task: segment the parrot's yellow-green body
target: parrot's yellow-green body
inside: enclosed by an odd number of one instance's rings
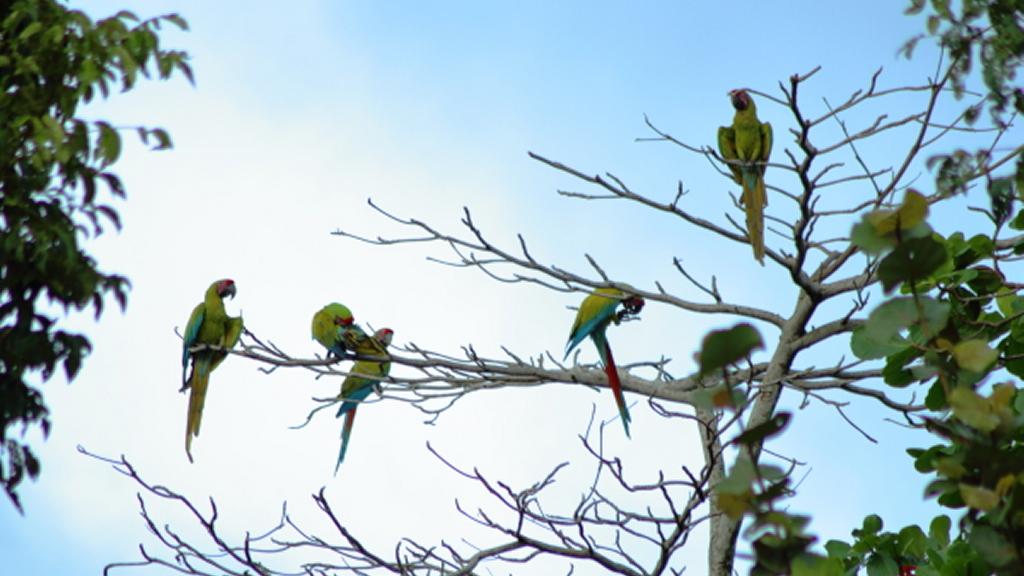
[[[773,137],[771,124],[758,121],[756,106],[746,90],[738,89],[729,93],[733,105],[736,111],[731,127],[720,127],[718,131],[718,146],[720,155],[727,161],[731,161],[728,166],[736,183],[742,187],[741,201],[745,210],[748,236],[756,259],[763,265],[764,251],[764,209],[768,202],[765,188],[764,177],[767,162],[770,156]]]
[[[359,360],[354,365],[342,385],[339,398],[343,400],[336,417],[346,416],[341,435],[341,445],[336,463],[335,475],[344,460],[353,427],[355,415],[359,404],[367,398],[372,390],[380,385],[381,380],[389,374],[391,363],[386,361]],[[354,349],[357,354],[387,357],[387,347],[392,342],[393,332],[390,328],[382,328],[372,336],[364,335]]]
[[[243,329],[243,321],[241,317],[229,317],[225,311],[223,296],[234,296],[236,292],[235,284],[231,279],[215,281],[207,290],[204,296],[204,301],[194,308],[187,323],[183,340],[183,391],[190,388],[186,435],[186,453],[191,462],[191,440],[199,435],[203,409],[208,388],[210,373],[222,363],[228,354],[221,350],[202,350],[192,353],[191,348],[196,345],[205,344],[231,349],[238,343]],[[186,380],[185,375],[191,358],[191,373]]]

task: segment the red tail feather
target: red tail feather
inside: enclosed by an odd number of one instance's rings
[[[617,371],[611,349],[609,344],[605,340],[604,345],[604,355],[607,361],[605,363],[605,371],[609,381],[627,437],[630,437],[629,426],[631,419],[625,402],[620,380]]]

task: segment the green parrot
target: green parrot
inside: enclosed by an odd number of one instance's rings
[[[611,323],[619,324],[625,315],[638,315],[646,302],[642,297],[628,294],[616,288],[599,288],[585,298],[579,308],[569,335],[564,358],[588,336],[593,340],[603,364],[627,437],[630,435],[629,425],[632,420],[625,402],[620,380],[610,346],[607,341],[606,330]],[[621,304],[623,310],[617,311]]]
[[[337,303],[332,303],[325,306],[314,314],[311,327],[312,337],[328,350],[328,357],[344,358],[346,351],[369,356],[377,356],[384,355],[385,351],[373,337],[369,335],[359,326],[354,323],[354,318],[347,306]]]
[[[768,204],[764,180],[766,165],[771,152],[773,136],[771,124],[758,121],[755,103],[745,89],[734,89],[728,93],[735,111],[732,126],[718,128],[718,146],[720,155],[726,160],[739,161],[728,165],[736,183],[742,187],[741,202],[745,208],[747,229],[750,243],[756,260],[763,265],[764,253],[764,207]]]
[[[335,302],[325,306],[314,314],[311,327],[312,338],[328,350],[328,356],[343,357],[345,348],[344,343],[340,337],[341,331],[353,324],[354,319],[352,313],[346,306]]]
[[[185,329],[183,340],[183,383],[181,391],[190,389],[185,446],[189,462],[194,461],[190,451],[192,438],[199,435],[203,408],[208,387],[210,373],[220,365],[228,355],[225,351],[203,350],[192,353],[191,347],[201,344],[215,345],[228,349],[233,348],[239,340],[243,329],[243,321],[241,317],[229,317],[226,312],[223,300],[224,296],[235,297],[237,291],[234,281],[230,279],[222,279],[211,284],[205,293],[204,300],[193,309]],[[190,358],[191,360],[191,373],[186,377]]]
[[[391,362],[378,362],[366,360],[361,360],[356,362],[352,368],[348,377],[344,380],[339,397],[344,400],[335,417],[346,416],[341,433],[341,445],[336,463],[335,475],[343,461],[346,453],[357,409],[360,403],[366,399],[374,388],[379,385],[379,379],[388,375],[390,370]],[[386,348],[391,343],[394,331],[389,328],[381,328],[371,337],[361,342],[362,346],[354,351],[359,354],[381,356],[387,356]]]

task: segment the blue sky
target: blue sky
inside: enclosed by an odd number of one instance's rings
[[[96,350],[72,387],[54,381],[44,387],[55,424],[50,440],[37,444],[44,466],[41,480],[22,486],[26,517],[0,506],[0,555],[11,573],[97,573],[107,562],[134,559],[137,542],[149,541],[135,508],[134,485],[74,450],[77,443],[106,455],[126,454],[147,477],[201,500],[216,497],[228,528],[258,530],[274,523],[283,499],[298,517],[316,518],[308,495],[324,484],[355,527],[387,551],[404,534],[434,542],[469,531],[451,501],[486,502],[473,485],[460,481],[427,453],[426,440],[450,457],[521,487],[564,459],[582,462],[566,478],[569,502],[588,474],[577,441],[594,404],[604,419],[615,413],[608,395],[559,386],[478,394],[460,403],[431,427],[409,406],[385,402],[362,409],[343,472],[331,477],[338,427],[330,417],[294,432],[316,397],[330,396],[338,386],[296,370],[263,375],[252,362],[231,358],[213,377],[195,464],[189,466],[181,447],[187,398],[178,394],[180,343],[174,333],[213,278],[232,277],[240,288],[229,309],[243,312],[249,328],[301,356],[318,352],[308,336],[309,316],[324,303],[340,299],[363,321],[394,327],[397,341],[455,353],[466,343],[494,356],[503,345],[528,355],[561,350],[577,298],[529,286],[496,284],[479,274],[432,265],[423,256],[447,254],[428,247],[376,248],[330,236],[336,228],[371,235],[401,232],[365,205],[367,196],[397,213],[455,232],[464,205],[494,240],[511,247],[521,232],[541,260],[587,273],[586,251],[616,278],[645,287],[659,280],[683,298],[701,298],[671,267],[676,255],[701,279],[715,275],[726,297],[788,313],[793,294],[781,270],[753,266],[748,247],[724,244],[669,217],[630,204],[564,199],[556,189],[587,191],[581,184],[526,157],[532,150],[590,173],[614,172],[639,191],[668,201],[680,180],[689,191],[687,209],[723,222],[730,185],[701,158],[666,144],[633,141],[647,135],[643,114],[674,135],[696,145],[713,144],[716,128],[732,119],[726,91],[741,85],[773,93],[790,75],[823,66],[803,95],[812,110],[844,99],[882,65],[884,86],[924,82],[936,63],[927,48],[909,63],[896,55],[903,41],[923,28],[923,21],[902,16],[902,2],[864,2],[602,2],[295,2],[287,4],[182,1],[88,2],[89,13],[102,16],[125,6],[144,16],[175,11],[191,22],[190,33],[168,32],[164,44],[189,50],[197,81],[152,82],[89,108],[86,116],[166,127],[174,138],[175,150],[156,153],[129,144],[117,168],[128,188],[128,201],[119,204],[126,230],[90,243],[103,266],[132,278],[128,313],[109,312],[98,325],[86,317],[73,319],[91,336]],[[931,506],[921,503],[922,477],[911,472],[903,447],[927,441],[887,422],[874,404],[855,401],[849,410],[881,443],[871,445],[820,403],[803,409],[776,448],[810,465],[793,508],[815,514],[812,530],[824,538],[847,536],[865,514],[878,511],[892,528],[930,517]],[[673,356],[672,372],[685,375],[704,332],[733,322],[650,305],[641,321],[618,328],[611,337],[620,360]],[[700,460],[697,436],[661,422],[635,397],[633,441],[612,435],[607,446],[642,473]],[[760,115],[775,125],[777,153],[792,145],[787,112],[763,101]],[[906,131],[864,148],[865,157],[882,164],[900,152]],[[909,96],[848,119],[864,124],[883,111],[897,118],[923,103]],[[688,550],[692,574],[704,571],[702,534]],[[678,458],[663,462],[668,445]]]

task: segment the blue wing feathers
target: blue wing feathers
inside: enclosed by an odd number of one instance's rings
[[[346,401],[342,403],[335,417],[339,417],[358,407],[359,404],[369,396],[373,389],[374,381],[368,380],[366,384],[358,388],[346,397]]]
[[[589,335],[592,335],[599,326],[606,325],[614,315],[619,302],[618,300],[609,300],[594,317],[583,323],[570,335],[566,350],[565,357],[581,342]]]
[[[186,326],[183,338],[183,355],[182,360],[183,368],[187,368],[188,360],[190,356],[189,350],[196,342],[205,314],[205,308],[200,308],[197,313],[190,320],[189,324]]]
[[[591,337],[594,342],[597,349],[603,365],[606,367],[609,365],[608,348],[607,340],[604,331],[596,331],[591,334]]]

